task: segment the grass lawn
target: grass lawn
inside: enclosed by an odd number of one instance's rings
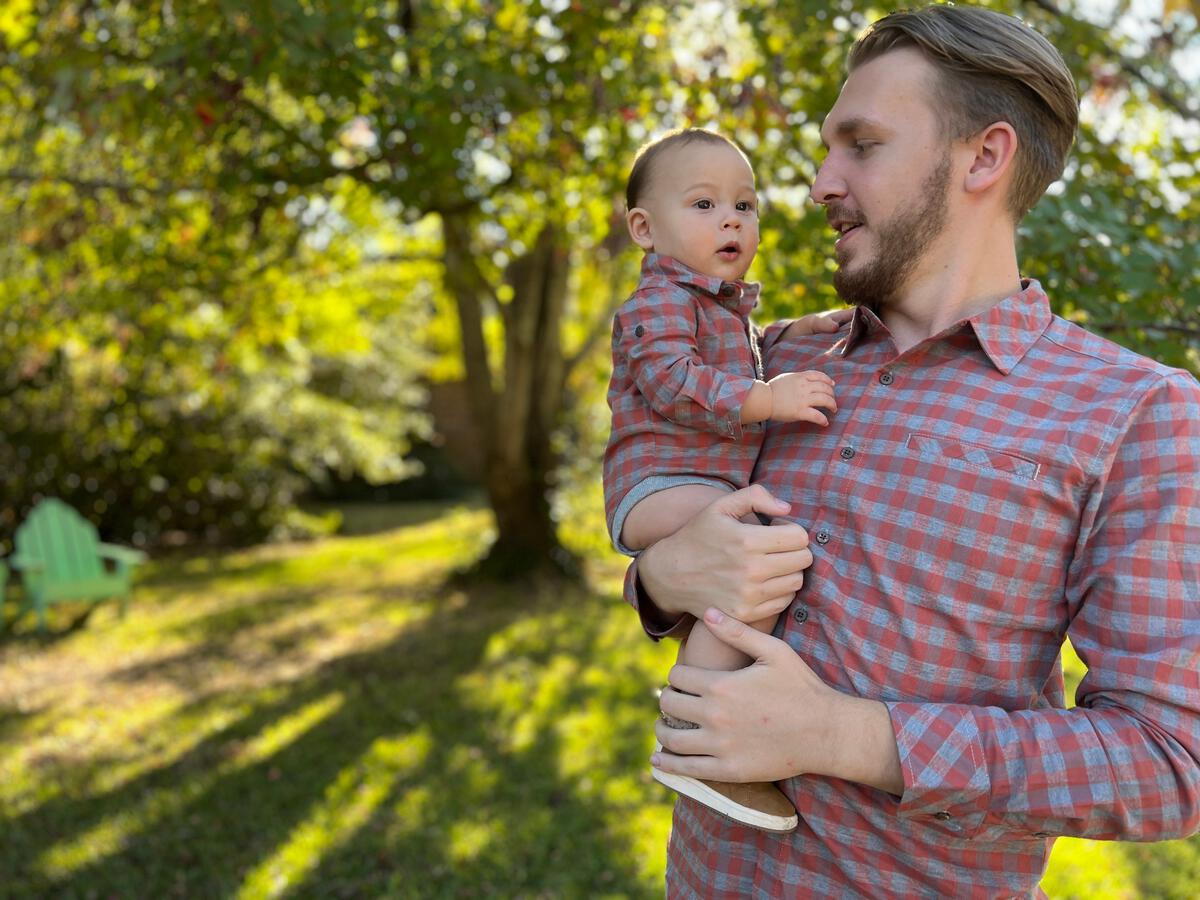
[[[670,798],[647,771],[655,686],[668,668],[673,648],[643,641],[634,617],[619,600],[621,561],[589,538],[572,537],[589,555],[591,590],[466,592],[446,585],[446,575],[475,557],[489,537],[490,517],[471,507],[408,505],[352,518],[347,536],[227,555],[160,561],[146,568],[124,620],[109,603],[78,624],[83,607],[56,607],[47,636],[38,635],[30,615],[0,637],[0,897],[661,897]],[[1185,842],[1138,847],[1060,840],[1044,885],[1053,898],[1191,897],[1200,881],[1200,844]]]

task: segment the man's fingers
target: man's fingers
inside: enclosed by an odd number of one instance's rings
[[[713,635],[730,646],[742,652],[753,659],[763,659],[774,654],[782,642],[772,636],[762,633],[740,621],[732,618],[715,608],[709,608],[704,615],[704,621]]]
[[[689,721],[695,721],[688,718],[678,704],[687,707],[689,703],[696,704],[698,696],[707,694],[715,677],[726,673],[682,664],[675,664],[668,673],[668,686],[663,692],[660,698],[660,708],[669,715]]]
[[[664,749],[655,753],[651,759],[652,765],[666,772],[693,777],[705,780],[728,780],[722,776],[727,774],[724,765],[717,759],[707,756],[677,754],[666,750],[664,744]],[[658,723],[669,731],[662,722]]]
[[[764,530],[754,535],[758,550],[772,555],[772,564],[787,565],[789,560],[775,560],[774,555],[805,551],[809,545],[808,532],[801,526],[790,521],[779,525],[759,526]],[[781,574],[777,570],[769,574]]]
[[[798,549],[769,553],[762,557],[751,571],[751,576],[759,583],[759,587],[766,589],[774,579],[791,576],[801,572],[811,566],[813,559],[811,551],[806,546]]]
[[[663,713],[672,718],[701,725],[702,711],[703,707],[700,696],[706,688],[695,685],[685,687],[680,683],[680,675],[673,669],[670,684],[663,691],[660,697],[660,708]],[[693,680],[684,675],[681,680],[689,683]],[[703,679],[696,679],[703,684]]]
[[[778,616],[792,603],[803,584],[803,575],[797,575],[775,580],[770,585],[763,588],[763,599],[755,608],[753,614],[758,618],[764,619],[770,617]]]
[[[790,504],[774,497],[761,485],[751,485],[750,487],[735,491],[715,501],[710,507],[737,520],[752,512],[759,512],[769,515],[783,515],[790,510]]]

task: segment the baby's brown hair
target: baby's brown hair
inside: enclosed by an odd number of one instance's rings
[[[626,187],[626,209],[634,209],[639,205],[638,201],[650,183],[654,160],[670,147],[680,147],[697,142],[725,145],[731,147],[745,159],[745,152],[733,141],[715,132],[700,128],[681,128],[669,132],[643,145],[636,154]]]

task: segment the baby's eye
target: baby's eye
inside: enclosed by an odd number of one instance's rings
[[[743,212],[753,211],[755,207],[753,202],[747,201],[740,201],[736,203],[735,207],[738,211]]]
[[[695,201],[694,206],[699,209],[706,210],[714,208],[711,200],[705,199]]]

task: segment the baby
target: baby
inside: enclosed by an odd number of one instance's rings
[[[758,208],[754,174],[746,157],[733,142],[709,130],[684,128],[644,146],[636,156],[626,190],[628,228],[633,241],[645,251],[638,290],[617,311],[613,325],[613,372],[608,393],[613,425],[604,460],[606,515],[615,545],[624,552],[638,551],[677,530],[724,492],[748,486],[767,421],[829,424],[824,411],[836,411],[832,379],[816,371],[788,373],[764,382],[756,332],[748,316],[757,303],[759,285],[742,281],[759,247]],[[651,770],[658,781],[742,823],[770,831],[791,831],[798,823],[794,808],[775,785],[705,781]],[[714,637],[700,621],[695,623],[679,651],[680,664],[733,671],[751,660]],[[788,326],[791,335],[834,331],[850,318],[850,309],[829,315],[807,315]],[[747,624],[770,633],[775,617]],[[672,721],[673,727],[695,727],[689,723]],[[681,485],[679,475],[693,480]]]

